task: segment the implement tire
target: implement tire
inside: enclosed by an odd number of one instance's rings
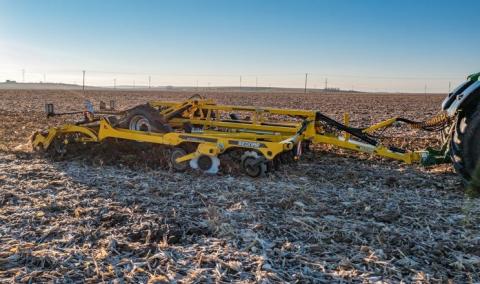
[[[132,130],[149,132],[166,133],[171,132],[172,130],[171,126],[167,124],[167,123],[163,116],[159,112],[158,110],[148,104],[144,104],[135,107],[127,111],[126,115],[122,118],[120,120],[118,124],[120,128],[123,128]]]
[[[480,158],[480,105],[475,109],[477,110],[460,114],[451,141],[451,156],[455,170],[467,181],[470,180],[477,164]]]

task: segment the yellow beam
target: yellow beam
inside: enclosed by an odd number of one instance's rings
[[[319,143],[333,145],[338,147],[355,151],[367,153],[393,159],[402,161],[408,164],[415,162],[419,162],[422,158],[418,152],[412,152],[400,153],[392,151],[384,146],[381,145],[377,146],[372,145],[353,140],[347,140],[343,137],[334,137],[322,135],[316,135],[313,140],[314,143]]]
[[[315,117],[315,111],[310,110],[288,109],[275,108],[265,107],[241,106],[225,105],[220,105],[205,103],[198,103],[199,109],[212,110],[218,110],[231,112],[232,111],[239,111],[252,112],[282,115],[291,116],[299,116],[313,118]],[[179,108],[181,104],[165,101],[150,101],[149,104],[156,107],[163,106]]]
[[[299,122],[297,125],[272,126],[260,124],[251,124],[231,122],[226,122],[213,120],[189,119],[182,119],[176,118],[171,120],[172,123],[178,124],[182,124],[186,122],[193,124],[206,125],[226,128],[233,129],[246,129],[262,131],[276,133],[296,133],[300,124]]]
[[[366,133],[370,134],[374,132],[379,129],[390,126],[391,125],[397,121],[397,117],[393,118],[380,122],[369,127],[364,129],[363,132]]]

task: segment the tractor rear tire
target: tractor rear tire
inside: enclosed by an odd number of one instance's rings
[[[480,104],[476,109],[476,110],[460,114],[451,140],[451,156],[455,170],[467,181],[470,180],[477,164],[480,159]]]

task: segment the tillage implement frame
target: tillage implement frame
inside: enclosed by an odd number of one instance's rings
[[[108,110],[102,101],[99,111],[94,111],[92,103],[87,102],[84,111],[68,113],[55,113],[53,104],[46,104],[47,117],[83,113],[84,119],[78,122],[48,129],[34,134],[32,140],[33,149],[42,150],[52,149],[55,153],[64,154],[68,144],[100,142],[110,138],[165,145],[170,148],[170,160],[172,168],[178,171],[184,171],[189,167],[209,173],[217,173],[221,166],[219,157],[232,151],[241,152],[241,157],[238,161],[245,173],[253,177],[261,176],[278,167],[278,164],[299,159],[301,155],[312,144],[327,144],[354,151],[367,153],[404,162],[408,164],[419,162],[428,163],[437,162],[437,154],[430,151],[406,151],[395,147],[385,146],[373,134],[377,131],[387,128],[397,123],[405,122],[415,126],[415,122],[399,118],[392,118],[365,128],[354,128],[349,126],[349,117],[346,113],[341,124],[318,111],[246,106],[237,106],[216,104],[213,100],[205,99],[198,95],[180,102],[154,101],[123,111],[116,111],[113,100]]]

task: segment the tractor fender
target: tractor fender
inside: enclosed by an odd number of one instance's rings
[[[452,117],[456,115],[457,111],[464,108],[473,103],[477,104],[480,99],[480,81],[468,81],[458,87],[446,98],[442,104],[442,109],[447,111],[448,115]]]

